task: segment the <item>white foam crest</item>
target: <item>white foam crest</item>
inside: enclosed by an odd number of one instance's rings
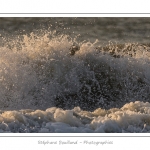
[[[134,102],[128,103],[121,108],[114,108],[106,110],[99,108],[92,112],[88,111],[84,111],[78,107],[71,110],[64,110],[59,108],[53,107],[46,110],[33,110],[29,109],[25,110],[13,111],[0,111],[0,126],[1,132],[43,132],[41,133],[49,132],[66,133],[71,132],[71,133],[75,132],[79,133],[84,132],[100,132],[98,133],[107,132],[111,133],[132,132],[150,132],[150,103],[146,103],[138,101]]]

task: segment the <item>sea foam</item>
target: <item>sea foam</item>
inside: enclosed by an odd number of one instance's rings
[[[32,33],[28,35],[24,35],[10,39],[3,38],[0,48],[0,103],[1,113],[0,120],[1,124],[0,126],[1,132],[149,132],[149,119],[150,73],[149,69],[150,65],[149,54],[149,44],[127,43],[120,45],[112,43],[108,43],[105,47],[101,45],[97,46],[98,40],[93,43],[89,42],[89,41],[77,42],[76,39],[63,34],[59,35],[48,31],[43,31],[40,34]],[[80,49],[70,56],[70,48],[73,46],[78,46]]]
[[[131,102],[127,104],[120,108],[112,108],[107,110],[99,108],[92,112],[88,111],[84,111],[77,107],[71,110],[64,110],[59,108],[53,107],[49,108],[45,110],[28,110],[24,109],[24,110],[5,111],[1,111],[0,116],[0,126],[1,132],[30,133],[59,133],[95,133],[99,132],[104,133],[126,133],[124,132],[131,133],[145,133],[150,132],[150,103],[146,103],[138,101],[134,102]]]

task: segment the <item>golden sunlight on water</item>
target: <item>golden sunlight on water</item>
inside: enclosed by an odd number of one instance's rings
[[[150,21],[146,18],[53,18],[0,18],[0,35],[0,107],[0,132],[55,132],[59,133],[64,132],[95,132],[108,132],[112,133],[135,132],[141,132],[145,133],[150,131],[149,118],[150,110],[149,112],[150,80],[150,71],[146,68],[150,68],[149,57],[150,53],[149,36],[149,27]]]

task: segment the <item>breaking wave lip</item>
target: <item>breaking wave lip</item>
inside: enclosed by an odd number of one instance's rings
[[[98,41],[97,40],[93,43],[84,41],[82,42],[77,42],[75,38],[72,38],[66,35],[55,35],[55,33],[45,31],[41,34],[32,33],[29,35],[25,35],[21,36],[17,39],[3,39],[3,44],[0,48],[0,108],[1,106],[0,126],[1,132],[149,132],[149,123],[148,119],[149,113],[150,83],[150,71],[146,68],[150,68],[150,62],[149,58],[150,54],[150,44],[144,44],[132,43],[118,44],[110,43],[106,46],[97,46]],[[139,107],[134,110],[125,106]],[[142,115],[140,108],[143,108]],[[95,114],[97,111],[98,115]]]

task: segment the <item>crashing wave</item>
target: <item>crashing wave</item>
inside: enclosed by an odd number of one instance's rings
[[[128,102],[132,102],[139,100],[146,102],[149,102],[150,92],[150,71],[146,68],[149,68],[149,44],[143,44],[130,43],[120,44],[110,44],[107,46],[96,46],[97,42],[93,43],[89,42],[78,42],[66,35],[56,35],[50,32],[39,35],[33,33],[19,37],[18,39],[7,40],[3,42],[3,46],[0,47],[0,93],[1,97],[0,102],[1,109],[7,109],[38,108],[45,109],[48,107],[57,107],[65,109],[72,109],[79,106],[82,110],[88,110],[92,111],[99,107],[107,109],[114,107],[120,107]]]

